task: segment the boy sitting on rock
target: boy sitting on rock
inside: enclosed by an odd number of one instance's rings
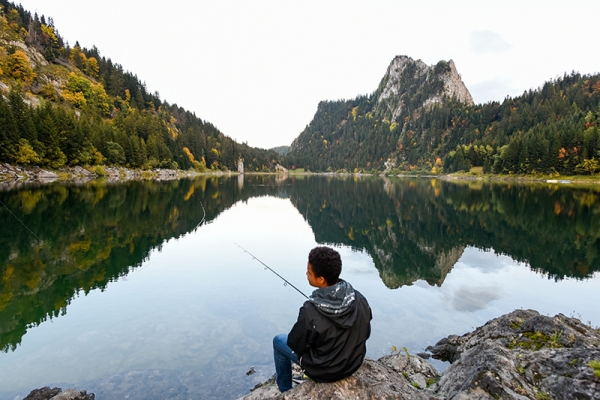
[[[288,335],[282,334],[276,336],[273,341],[277,384],[280,391],[284,392],[292,388],[292,361],[304,369],[307,376],[317,382],[333,382],[352,375],[361,365],[366,354],[366,341],[370,335],[370,322],[372,314],[366,298],[345,281],[339,278],[342,268],[341,258],[338,252],[328,247],[315,247],[309,254],[306,274],[310,285],[317,288],[300,309],[297,321]]]

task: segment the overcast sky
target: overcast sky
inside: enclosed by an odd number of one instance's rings
[[[393,57],[404,54],[429,64],[452,59],[477,104],[517,95],[573,70],[583,73],[600,72],[599,0],[543,1],[476,1],[400,1],[279,0],[265,1],[239,0],[160,0],[22,0],[21,4],[30,11],[52,17],[60,34],[72,46],[77,41],[84,47],[97,46],[101,54],[136,74],[151,92],[159,91],[161,98],[195,112],[197,116],[212,123],[228,136],[252,146],[268,148],[291,143],[314,116],[319,101],[352,98],[375,91]]]

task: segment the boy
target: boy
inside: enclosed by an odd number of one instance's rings
[[[347,282],[339,278],[343,266],[338,252],[328,247],[315,247],[309,254],[306,274],[310,285],[317,288],[300,309],[298,319],[288,335],[282,334],[275,337],[273,341],[277,384],[280,391],[284,392],[292,388],[291,362],[300,365],[308,376],[316,382],[333,382],[351,375],[360,367],[366,354],[366,341],[370,335],[371,310],[366,299]]]

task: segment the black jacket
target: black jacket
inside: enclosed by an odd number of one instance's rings
[[[298,319],[289,334],[287,344],[299,356],[300,364],[310,378],[317,382],[333,382],[351,375],[360,367],[366,354],[366,341],[370,335],[370,321],[372,317],[371,310],[365,297],[341,279],[340,281],[351,289],[351,295],[347,295],[343,305],[339,303],[336,310],[331,310],[331,304],[319,304],[319,295],[324,289],[317,289],[310,298],[300,309]],[[330,294],[330,301],[332,293],[330,288]],[[333,288],[338,284],[328,287]]]

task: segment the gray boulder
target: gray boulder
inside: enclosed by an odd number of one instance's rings
[[[351,399],[404,399],[411,400],[430,399],[434,398],[432,394],[418,388],[425,388],[428,382],[433,382],[437,380],[438,374],[434,367],[419,357],[396,354],[386,356],[377,361],[367,358],[357,372],[351,376],[333,383],[318,383],[309,379],[305,382],[284,393],[279,392],[273,378],[263,385],[256,388],[249,394],[241,398],[245,400],[262,400],[266,399],[281,400],[336,399],[342,400]]]
[[[533,310],[517,310],[493,320],[471,332],[461,336],[451,335],[441,340],[435,345],[427,348],[434,358],[452,363],[440,378],[434,368],[422,357],[397,354],[383,357],[376,361],[367,359],[356,373],[349,377],[334,383],[317,383],[309,380],[282,394],[278,391],[273,378],[247,395],[243,400],[286,399],[302,400],[309,399],[451,399],[456,400],[473,399],[477,400],[490,399],[538,400],[543,399],[600,399],[600,332],[576,319],[559,314],[553,317],[544,316]]]
[[[24,400],[94,400],[96,395],[92,394],[87,394],[86,391],[80,391],[76,389],[70,389],[63,391],[62,389],[55,387],[56,388],[42,387],[44,388],[32,390],[29,394]]]
[[[432,388],[435,394],[454,399],[600,399],[600,372],[591,367],[600,359],[600,333],[576,319],[559,314],[553,317],[544,316],[533,310],[517,310],[489,322],[473,332],[460,336],[449,336],[428,349],[432,352],[434,358],[453,362],[443,375],[439,383]]]

